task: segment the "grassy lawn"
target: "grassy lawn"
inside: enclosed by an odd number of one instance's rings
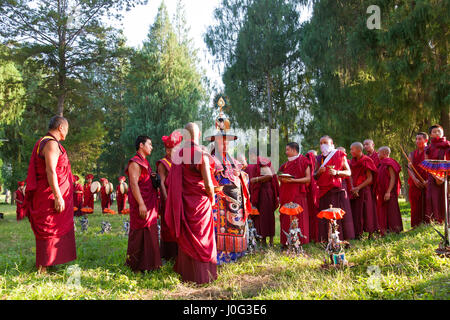
[[[165,264],[161,270],[145,274],[134,274],[124,265],[127,243],[122,228],[123,221],[129,217],[102,215],[97,208],[101,206],[97,203],[94,215],[89,215],[89,231],[83,234],[78,219],[76,225],[77,260],[69,264],[53,267],[47,275],[38,275],[35,271],[35,240],[28,221],[15,222],[15,207],[0,203],[0,212],[5,213],[5,218],[0,221],[0,299],[286,299],[450,299],[450,260],[438,257],[434,252],[440,242],[436,232],[428,226],[410,230],[409,205],[403,201],[401,205],[405,232],[373,240],[351,241],[352,248],[346,251],[348,261],[355,263],[355,267],[338,270],[325,270],[320,267],[325,255],[322,247],[316,243],[303,246],[309,257],[292,258],[281,254],[279,250],[279,238],[275,239],[275,248],[242,259],[237,263],[218,267],[219,278],[216,282],[201,287],[180,282],[179,276],[173,272],[171,263]],[[80,287],[67,284],[69,277],[68,266],[77,264],[81,270]],[[102,220],[111,222],[112,232],[108,234],[99,234]],[[279,226],[277,218],[277,235],[279,236]]]

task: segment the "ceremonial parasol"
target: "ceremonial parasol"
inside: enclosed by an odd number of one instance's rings
[[[254,216],[259,215],[260,215],[260,213],[258,209],[252,205],[252,209],[251,210],[250,215],[256,215]]]
[[[320,211],[318,215],[316,216],[319,218],[324,218],[328,220],[338,220],[342,219],[345,214],[345,211],[339,208],[333,208],[332,204],[331,206],[330,204],[330,208]]]
[[[424,160],[419,166],[423,169],[439,179],[444,180],[445,198],[445,230],[444,247],[450,245],[450,239],[448,209],[448,175],[450,171],[450,160]]]
[[[280,213],[291,216],[297,215],[303,212],[303,208],[298,204],[293,202],[289,202],[289,203],[283,205],[280,209]]]

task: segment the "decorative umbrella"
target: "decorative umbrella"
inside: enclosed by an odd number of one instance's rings
[[[258,209],[252,205],[252,209],[251,210],[250,215],[256,215],[254,216],[259,215],[260,215],[260,213]]]
[[[450,160],[425,160],[418,165],[426,171],[444,181],[445,197],[445,229],[444,246],[450,246],[450,238],[448,210],[448,177],[450,170]]]
[[[340,208],[333,208],[332,204],[331,206],[330,204],[330,208],[319,212],[317,216],[319,218],[324,218],[328,220],[338,220],[342,219],[345,214],[345,211]]]
[[[289,203],[283,205],[280,209],[280,213],[291,216],[297,215],[303,212],[303,208],[298,204],[293,202],[289,202]]]

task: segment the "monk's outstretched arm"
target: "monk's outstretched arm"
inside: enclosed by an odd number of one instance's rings
[[[65,203],[60,190],[56,170],[57,165],[60,152],[58,143],[52,140],[48,141],[44,147],[43,152],[45,158],[47,179],[55,199],[55,209],[58,213],[64,211],[65,207]]]
[[[141,169],[139,165],[135,162],[131,162],[128,169],[130,181],[130,184],[132,191],[133,196],[136,200],[139,206],[139,215],[142,219],[146,219],[147,215],[147,209],[144,201],[142,197],[138,183],[139,178],[141,173]]]
[[[200,169],[203,179],[205,186],[205,187],[207,194],[213,203],[214,199],[214,186],[212,181],[210,168],[209,159],[207,156],[203,156],[203,161],[201,162]]]
[[[165,187],[165,181],[167,177],[167,171],[165,167],[160,163],[159,162],[157,170],[161,180],[160,188],[164,201],[167,199],[167,191]]]

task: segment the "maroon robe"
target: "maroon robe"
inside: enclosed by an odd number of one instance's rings
[[[300,214],[291,216],[280,213],[280,243],[285,247],[287,239],[285,232],[289,233],[291,221],[294,217],[298,219],[298,225],[302,233],[306,237],[300,239],[302,244],[309,243],[310,239],[309,230],[309,208],[307,198],[307,184],[291,183],[280,183],[280,207],[288,203],[293,202],[301,206],[303,210]],[[279,171],[283,173],[292,175],[296,179],[304,178],[306,175],[306,169],[311,166],[309,159],[301,155],[296,159],[285,163],[280,167]]]
[[[82,211],[81,211],[83,203],[83,187],[81,184],[75,183],[74,188],[74,192],[73,196],[74,200],[74,208],[75,206],[78,210],[75,212],[74,213],[75,216],[79,216],[83,215]]]
[[[168,227],[177,240],[179,250],[174,270],[181,275],[183,281],[191,281],[199,284],[211,282],[217,278],[217,253],[214,230],[214,220],[211,201],[208,197],[199,164],[178,164],[173,163],[168,176],[168,195],[165,212],[165,220]],[[203,159],[204,151],[191,140],[179,152],[178,156],[182,160],[184,152],[189,152],[191,156],[191,163],[194,163],[193,159]]]
[[[89,208],[94,209],[94,195],[91,191],[90,189],[91,187],[91,183],[85,183],[84,188],[83,197],[84,197],[83,201],[83,205],[84,209],[85,207]]]
[[[432,175],[428,174],[427,194],[426,213],[426,222],[433,220],[439,223],[443,223],[445,215],[445,188],[444,184],[438,185]],[[433,160],[450,160],[450,142],[444,137],[439,139],[435,138],[431,140],[431,144],[426,148],[426,154],[428,159]]]
[[[27,186],[25,197],[25,205],[36,240],[36,266],[48,266],[66,263],[76,259],[76,248],[74,231],[73,178],[70,164],[67,153],[63,146],[51,135],[48,132],[45,137],[39,140],[35,145],[30,160],[26,182]],[[45,159],[41,151],[45,145],[50,139],[58,142],[60,152],[56,169],[59,187],[65,203],[65,209],[61,212],[56,212],[54,205],[55,199],[47,178]]]
[[[132,192],[132,185],[129,186],[128,195],[130,210],[130,229],[129,233],[127,255],[126,264],[134,271],[147,271],[160,268],[162,264],[161,260],[158,240],[157,221],[157,193],[152,184],[151,176],[152,170],[147,160],[138,153],[129,160],[125,173],[128,177],[128,181],[131,181],[129,176],[128,167],[133,162],[137,163],[141,169],[141,173],[138,182],[139,189],[147,209],[147,217],[143,220],[139,215],[139,205]]]
[[[25,215],[24,202],[25,198],[24,193],[20,190],[19,189],[15,191],[16,211],[16,217],[17,221],[19,221],[25,218],[26,214]]]
[[[342,208],[345,212],[343,219],[337,221],[339,228],[339,235],[340,239],[350,240],[355,238],[354,225],[350,202],[347,193],[346,189],[343,188],[342,179],[336,176],[331,176],[327,170],[316,179],[319,190],[319,211],[327,209],[332,205],[336,208]],[[326,167],[333,165],[335,170],[342,171],[347,160],[345,152],[338,150],[326,165]],[[319,241],[323,242],[328,240],[328,221],[325,219],[319,219]],[[317,155],[317,162],[320,167],[327,158],[322,155]]]
[[[271,180],[263,183],[250,183],[250,197],[252,205],[257,208],[260,214],[252,216],[253,221],[258,234],[263,237],[273,237],[275,234],[275,215],[274,213],[278,207],[279,187],[277,176],[273,175]],[[245,170],[248,175],[250,180],[261,176],[261,167],[264,166],[272,169],[272,166],[269,160],[259,157],[257,159],[257,164],[249,164]]]
[[[171,234],[167,225],[164,218],[165,208],[166,202],[160,195],[159,207],[158,205],[159,211],[161,230],[161,239],[160,244],[161,258],[168,260],[172,259],[176,259],[178,248],[175,237]],[[163,165],[167,172],[167,174],[169,173],[172,165],[172,161],[167,156],[156,162],[157,169],[160,164]],[[164,183],[167,193],[169,189],[168,180],[167,175]]]
[[[371,187],[377,177],[377,169],[372,159],[368,156],[362,155],[361,159],[352,158],[349,164],[352,172],[352,176],[353,186],[356,187],[362,184],[367,178],[367,172],[369,169],[372,173],[372,183],[363,188],[359,192],[359,196],[355,197],[350,192],[351,205],[354,224],[355,236],[360,237],[365,232],[373,233],[378,230],[378,223],[376,207],[376,199],[374,199]]]
[[[315,169],[315,163],[316,159],[313,153],[307,153],[306,156],[310,161],[311,169],[311,181],[307,188],[307,192],[308,196],[307,197],[309,212],[309,223],[310,241],[319,242],[319,233],[318,229],[319,219],[317,216],[318,212],[318,196],[319,190],[316,181],[313,176]]]
[[[380,163],[380,161],[378,153],[375,150],[373,153],[369,155],[370,154],[366,155],[372,159],[374,163],[376,168],[378,168],[378,167]]]
[[[423,223],[428,222],[425,217],[426,203],[426,188],[418,188],[414,183],[414,182],[411,176],[408,180],[409,188],[409,200],[411,207],[411,227],[415,227]],[[412,164],[416,170],[425,181],[428,176],[427,172],[420,167],[419,164],[425,160],[425,150],[421,154],[417,148],[416,150],[410,153],[410,157],[412,160]],[[419,179],[418,177],[415,178]]]
[[[118,210],[118,214],[121,214],[122,212],[126,207],[128,196],[126,193],[124,194],[121,193],[120,188],[120,182],[117,186],[116,191],[116,198]]]
[[[401,185],[400,183],[399,174],[401,170],[401,166],[392,158],[386,158],[381,160],[378,169],[376,184],[377,202],[377,207],[378,221],[381,234],[384,235],[386,231],[395,232],[399,232],[403,230],[402,218],[398,202],[398,197]],[[384,196],[389,186],[390,180],[389,167],[393,168],[395,175],[395,179],[394,186],[391,192],[390,201],[384,201]]]
[[[103,184],[101,187],[100,194],[101,192],[101,202],[102,212],[103,214],[105,209],[109,209],[111,204],[111,200],[110,195],[106,193],[106,188]]]

